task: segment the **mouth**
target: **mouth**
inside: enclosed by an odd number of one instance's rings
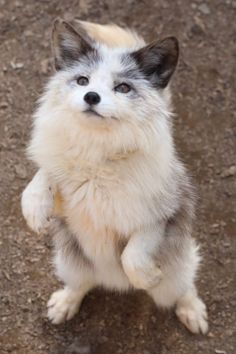
[[[90,108],[86,110],[83,112],[94,115],[101,118],[104,118],[104,116],[103,116],[94,110]]]

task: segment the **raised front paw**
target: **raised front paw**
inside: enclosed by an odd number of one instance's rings
[[[155,263],[153,259],[146,256],[139,256],[136,254],[132,254],[124,252],[121,258],[123,268],[130,282],[135,288],[139,289],[143,289],[145,290],[150,289],[158,285],[162,278],[163,274],[161,270]]]
[[[50,218],[53,213],[53,208],[54,204],[53,195],[49,188],[41,189],[42,188],[37,189],[37,186],[31,181],[23,192],[21,202],[22,212],[25,219],[28,225],[31,229],[37,233],[42,233],[46,231],[50,223]]]

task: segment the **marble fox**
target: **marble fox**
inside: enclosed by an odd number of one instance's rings
[[[39,169],[22,194],[22,212],[29,226],[37,233],[49,229],[54,239],[54,263],[57,275],[65,284],[64,288],[53,293],[48,303],[48,318],[55,324],[71,319],[78,310],[86,293],[97,286],[120,291],[135,289],[144,289],[160,308],[175,308],[178,319],[193,333],[206,333],[208,329],[206,306],[197,294],[195,280],[200,260],[198,247],[191,235],[195,195],[189,176],[175,149],[172,133],[172,110],[169,83],[178,62],[178,40],[174,37],[168,37],[162,40],[155,40],[148,44],[134,31],[113,25],[102,25],[76,20],[69,23],[58,18],[54,23],[52,34],[52,44],[56,70],[47,85],[36,110],[28,154]]]

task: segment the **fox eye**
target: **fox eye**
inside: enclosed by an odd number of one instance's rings
[[[119,85],[115,87],[115,91],[126,94],[127,93],[130,91],[131,91],[131,87],[127,84],[126,83],[123,83],[119,84]]]
[[[77,78],[77,84],[83,86],[84,86],[88,85],[89,81],[87,77],[81,76]]]

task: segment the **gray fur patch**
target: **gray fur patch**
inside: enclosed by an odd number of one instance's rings
[[[53,240],[55,252],[60,252],[63,257],[64,257],[65,261],[70,260],[77,263],[81,263],[81,265],[91,268],[94,267],[92,263],[84,253],[80,245],[79,241],[76,237],[68,228],[65,221],[63,219],[55,218],[52,223],[50,232],[53,236]]]
[[[121,58],[121,62],[124,69],[123,71],[117,74],[118,78],[126,80],[140,80],[144,78],[144,77],[143,73],[139,70],[139,68],[136,63],[134,59],[129,55],[131,54],[123,54]]]
[[[76,62],[82,57],[86,57],[89,53],[89,59],[93,61],[97,61],[99,57],[98,53],[94,46],[94,42],[87,34],[82,27],[77,27],[76,29],[66,22],[62,20],[57,19],[54,23],[52,34],[52,42],[55,60],[55,66],[56,70],[60,70],[64,68],[72,65]]]
[[[156,262],[161,268],[166,265],[176,263],[180,261],[185,258],[189,248],[194,242],[191,236],[192,228],[192,224],[194,217],[195,198],[195,194],[194,189],[190,183],[186,175],[180,187],[180,206],[167,221],[163,240],[159,246],[157,251],[154,256]]]
[[[128,242],[125,238],[119,237],[118,237],[116,242],[115,245],[116,252],[118,259],[120,259],[123,252]]]

